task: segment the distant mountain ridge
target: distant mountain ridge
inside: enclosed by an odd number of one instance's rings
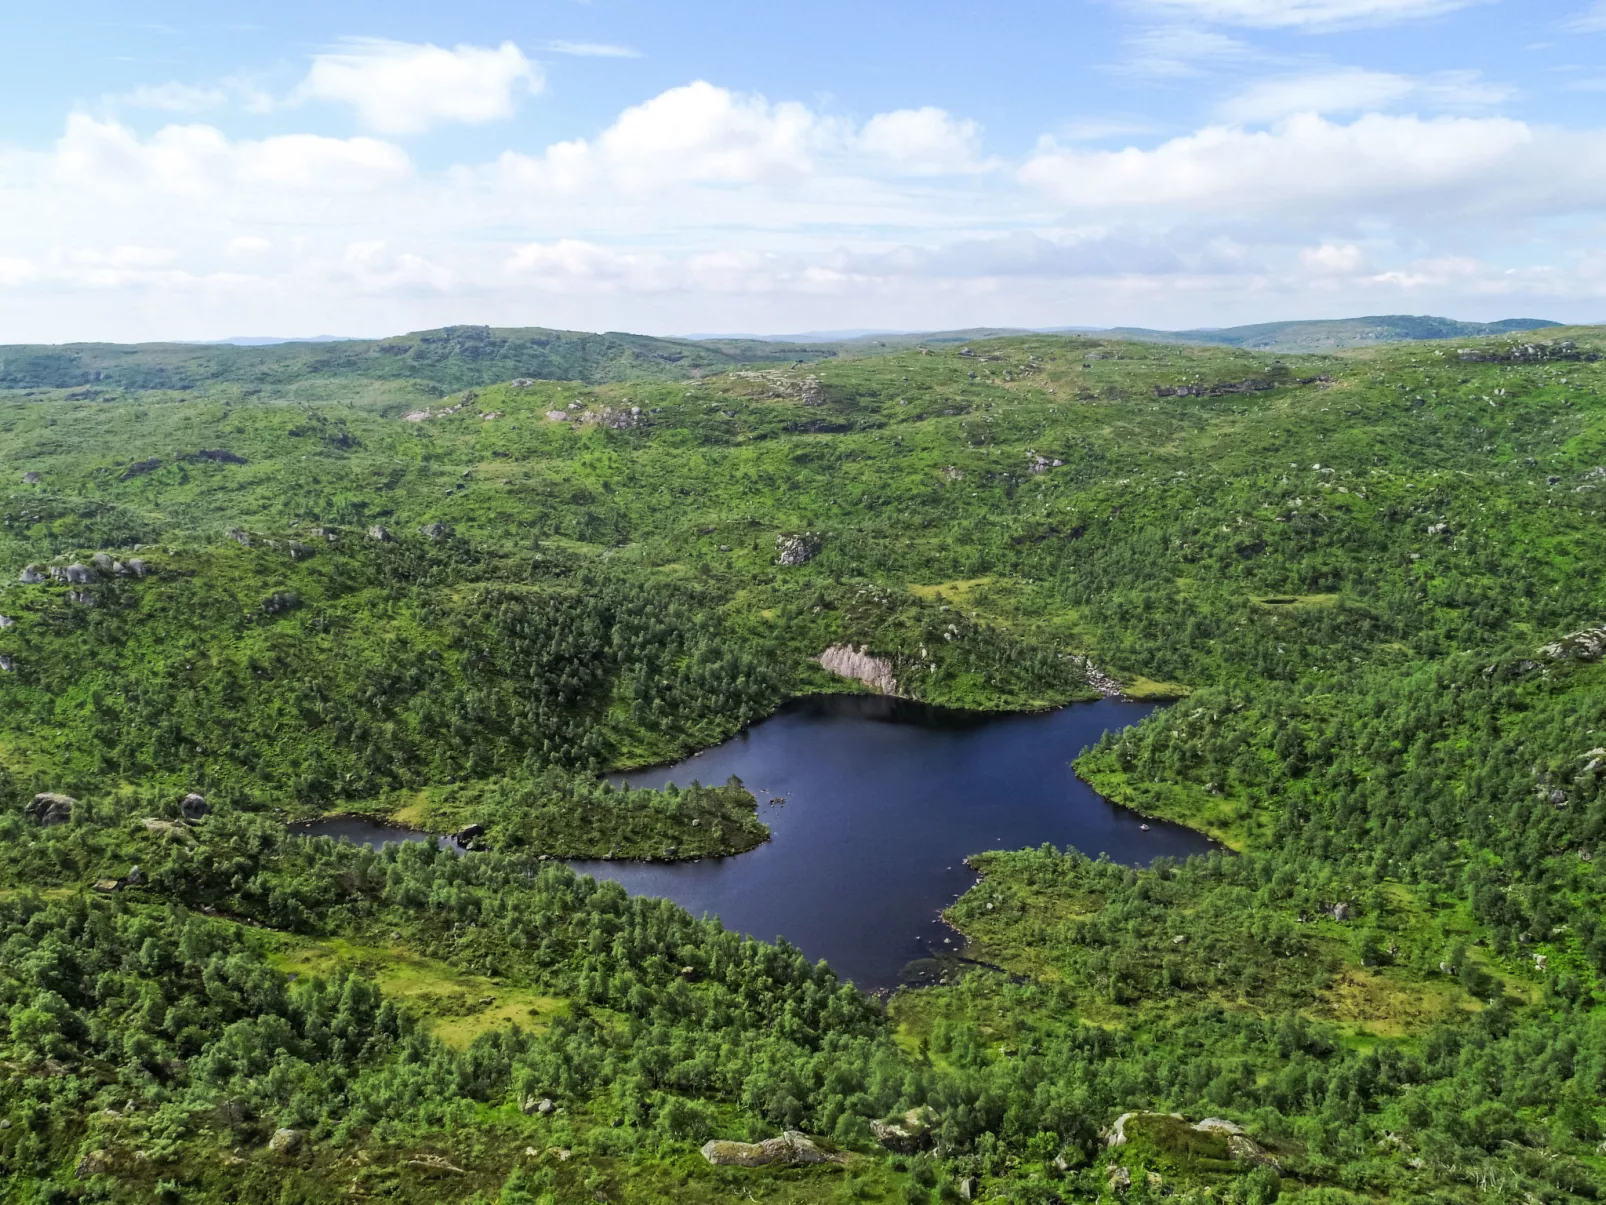
[[[126,389],[187,389],[226,382],[247,389],[279,390],[304,381],[335,378],[381,381],[414,381],[448,391],[522,377],[602,384],[615,381],[684,379],[749,363],[822,359],[836,353],[829,347],[760,341],[668,339],[622,333],[591,333],[532,328],[451,327],[382,339],[293,342],[254,345],[161,343],[128,345],[98,343],[0,346],[0,388],[76,388],[90,385]]]
[[[1207,344],[1277,352],[1316,352],[1402,341],[1455,339],[1497,335],[1563,325],[1546,319],[1516,318],[1487,323],[1469,322],[1433,316],[1383,315],[1347,319],[1276,322],[1215,329],[1169,331],[1124,327],[1102,332],[1108,336],[1155,342]]]

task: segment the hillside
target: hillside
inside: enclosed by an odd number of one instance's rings
[[[0,1200],[489,1202],[1210,1201],[1240,1205],[1597,1200],[1606,1188],[1606,889],[1597,863],[1606,834],[1606,331],[1564,328],[1307,355],[1106,335],[1014,335],[838,356],[733,345],[672,358],[674,341],[453,330],[443,337],[281,348],[52,349],[73,366],[5,367],[0,415],[0,966]],[[1057,849],[975,851],[983,880],[947,910],[971,960],[881,1001],[786,945],[752,941],[544,860],[580,854],[689,859],[746,850],[765,836],[741,783],[677,793],[609,790],[599,776],[716,743],[797,694],[858,688],[816,661],[843,643],[879,655],[913,699],[984,710],[1034,709],[1093,697],[1107,674],[1129,694],[1172,703],[1081,756],[1076,770],[1109,798],[1217,835],[1235,851],[1132,870]],[[418,842],[380,852],[287,834],[286,820],[354,812],[488,832],[470,857]],[[797,1166],[712,1165],[705,1141],[775,1139],[792,1130],[837,1159]],[[541,348],[576,357],[590,379],[544,380],[530,367]]]
[[[752,340],[693,341],[621,334],[597,334],[529,328],[497,329],[481,326],[458,326],[385,339],[274,343],[257,346],[180,344],[73,344],[58,346],[0,345],[0,389],[47,389],[187,390],[230,386],[242,395],[321,396],[330,381],[408,383],[439,393],[521,377],[588,382],[688,379],[745,363],[811,361],[831,354],[826,349]]]
[[[1113,328],[1110,337],[1166,342],[1208,344],[1282,353],[1313,353],[1394,342],[1477,338],[1555,327],[1561,324],[1541,319],[1511,319],[1488,323],[1468,322],[1429,316],[1391,315],[1348,319],[1277,322],[1225,328],[1178,331],[1161,331],[1138,328]]]

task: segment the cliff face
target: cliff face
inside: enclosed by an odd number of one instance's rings
[[[871,655],[866,649],[856,650],[850,645],[833,645],[820,655],[820,662],[823,668],[842,677],[861,681],[883,694],[895,695],[899,693],[890,659]]]

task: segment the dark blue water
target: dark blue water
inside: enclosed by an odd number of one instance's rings
[[[721,783],[736,774],[759,799],[759,816],[772,830],[771,841],[741,856],[686,863],[572,862],[579,872],[617,881],[632,893],[667,896],[694,913],[718,916],[726,927],[768,940],[781,936],[867,989],[892,986],[910,961],[957,951],[960,938],[940,922],[938,913],[977,880],[962,859],[976,852],[1051,844],[1136,865],[1162,855],[1182,857],[1217,847],[1193,830],[1144,819],[1108,803],[1075,776],[1070,762],[1104,732],[1134,724],[1153,708],[1114,701],[1081,704],[1045,714],[1000,716],[954,711],[872,696],[827,696],[795,701],[727,743],[674,765],[617,777],[635,787]],[[317,832],[376,843],[401,833],[364,821],[340,820],[319,825]]]

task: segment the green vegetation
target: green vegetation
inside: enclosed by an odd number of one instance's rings
[[[57,379],[4,353],[0,517],[0,798],[1,1182],[8,1201],[796,1201],[1071,1200],[1559,1202],[1600,1198],[1606,1093],[1606,928],[1597,858],[1605,824],[1606,408],[1600,332],[1550,330],[1453,346],[1417,343],[1285,359],[1240,348],[1045,336],[884,348],[809,362],[621,360],[624,336],[538,376],[522,333],[397,342],[172,352],[168,376],[83,380],[82,371],[151,372],[172,349],[99,349]],[[726,737],[795,693],[850,688],[814,660],[838,643],[886,657],[902,692],[935,703],[1018,709],[1091,698],[1106,678],[1176,703],[1088,752],[1078,770],[1113,799],[1217,833],[1241,852],[1131,871],[1058,850],[976,852],[982,882],[950,910],[971,954],[882,1006],[800,957],[540,862],[543,856],[695,857],[748,848],[765,836],[741,783],[662,793],[605,788],[602,772],[668,759]],[[345,811],[388,815],[435,832],[482,825],[468,859],[419,843],[378,852],[286,836],[283,820]],[[695,1150],[708,1137],[758,1139],[799,1128],[846,1159],[797,1168],[712,1167]],[[40,791],[77,799],[63,824],[21,810]],[[194,790],[213,811],[186,821],[178,800]]]
[[[1511,319],[1490,323],[1467,322],[1428,316],[1390,315],[1341,320],[1315,320],[1265,323],[1245,326],[1172,332],[1120,327],[1109,332],[1111,336],[1165,342],[1210,344],[1284,353],[1326,352],[1336,349],[1406,341],[1452,339],[1460,340],[1538,330],[1561,325],[1551,321],[1539,319]]]

